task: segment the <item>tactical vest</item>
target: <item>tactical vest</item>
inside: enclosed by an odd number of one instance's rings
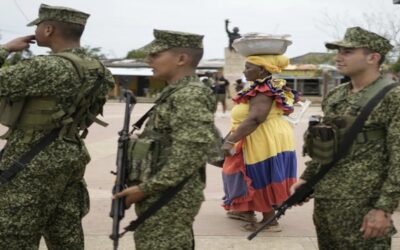
[[[318,116],[311,116],[308,128],[304,135],[303,155],[309,155],[314,160],[324,165],[331,162],[338,149],[339,144],[346,132],[352,125],[362,109],[376,94],[391,82],[386,79],[381,79],[365,91],[356,104],[351,106],[351,113],[344,115],[329,115],[324,117]],[[385,138],[386,132],[384,128],[370,129],[364,129],[358,134],[350,150],[352,152],[367,142]]]
[[[23,141],[30,142],[33,130],[50,130],[56,128],[61,128],[60,137],[67,137],[74,140],[80,130],[84,130],[82,137],[86,136],[88,127],[94,122],[98,123],[103,126],[108,125],[96,118],[97,114],[101,111],[101,107],[97,107],[93,112],[90,107],[95,97],[95,93],[88,94],[93,87],[88,85],[88,79],[93,79],[93,76],[104,79],[105,70],[103,65],[97,60],[93,61],[85,60],[72,53],[66,52],[62,52],[51,55],[64,58],[71,62],[76,70],[82,83],[79,92],[71,106],[67,110],[63,110],[57,107],[58,99],[56,96],[44,97],[29,97],[14,99],[15,98],[4,97],[0,99],[0,124],[6,126],[10,129],[6,134],[1,137],[5,138],[14,129],[20,129],[24,130],[26,135]],[[98,92],[98,86],[94,91]]]
[[[160,133],[153,129],[147,129],[136,139],[131,139],[128,151],[130,166],[129,174],[128,178],[130,185],[135,185],[146,181],[159,171],[167,163],[170,152],[167,151],[171,149],[172,140],[169,134]],[[214,161],[223,159],[222,143],[220,137],[221,137],[218,133],[218,129],[214,126],[213,130],[215,134],[215,140],[209,147],[210,152],[206,152],[210,160]],[[171,92],[161,96],[156,102],[155,106],[163,102],[172,94],[188,86],[199,87],[206,87],[203,83],[192,82],[191,83],[173,90]],[[152,121],[148,121],[146,126],[150,126],[156,128],[157,124],[151,124]]]

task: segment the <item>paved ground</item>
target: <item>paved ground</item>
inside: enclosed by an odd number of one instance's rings
[[[288,210],[286,214],[280,221],[283,231],[279,233],[260,233],[258,237],[251,241],[246,240],[248,233],[240,231],[239,226],[243,223],[226,218],[224,210],[220,206],[223,194],[220,168],[208,166],[207,171],[207,187],[205,191],[206,200],[203,204],[200,213],[196,218],[194,229],[196,238],[196,249],[201,250],[232,249],[238,250],[247,249],[251,250],[262,249],[291,250],[304,249],[308,250],[317,249],[316,238],[312,220],[312,203]],[[124,106],[119,103],[108,103],[105,108],[105,121],[110,124],[107,129],[94,125],[87,139],[87,146],[93,158],[86,171],[86,177],[91,197],[91,212],[84,220],[84,227],[86,235],[86,250],[101,250],[112,249],[112,242],[108,239],[111,229],[111,219],[108,215],[110,208],[111,189],[114,178],[109,172],[115,169],[115,155],[117,147],[117,131],[121,130],[124,110]],[[300,122],[295,128],[299,166],[298,173],[302,172],[305,159],[301,156],[302,134],[306,127],[308,116],[319,112],[318,107],[311,107]],[[229,115],[222,115],[219,110],[216,116],[216,125],[225,133],[229,130]],[[132,115],[132,120],[136,121],[150,106],[149,104],[137,104]],[[120,249],[134,249],[131,232],[120,240]],[[126,225],[135,216],[131,208],[121,225]],[[393,249],[400,249],[400,239],[398,233],[393,240]],[[394,218],[395,223],[400,229],[400,213],[395,213]],[[42,243],[41,250],[47,249]],[[0,132],[5,131],[1,127]]]

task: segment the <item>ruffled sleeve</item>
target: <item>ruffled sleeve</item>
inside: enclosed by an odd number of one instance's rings
[[[244,89],[238,93],[239,94],[231,99],[236,103],[247,103],[251,97],[256,96],[257,93],[263,93],[264,95],[272,97],[276,103],[277,107],[284,111],[284,114],[287,115],[294,111],[294,104],[299,101],[299,94],[296,90],[292,90],[292,89],[286,86],[286,81],[283,79],[275,79],[268,78],[258,81],[251,83],[249,87]]]

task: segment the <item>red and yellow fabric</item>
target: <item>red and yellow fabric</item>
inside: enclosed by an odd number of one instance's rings
[[[235,145],[236,149],[236,155],[226,158],[223,168],[223,176],[225,196],[223,205],[227,210],[242,211],[251,211],[268,212],[272,210],[272,205],[277,205],[286,200],[289,195],[289,188],[296,181],[297,171],[297,166],[294,140],[293,127],[281,116],[293,112],[293,105],[298,99],[298,93],[287,88],[283,90],[283,86],[275,84],[270,78],[259,82],[253,88],[234,98],[236,104],[231,112],[232,120],[232,132],[247,118],[249,111],[249,98],[259,92],[274,98],[273,104],[269,114],[264,122],[259,125],[256,130]]]

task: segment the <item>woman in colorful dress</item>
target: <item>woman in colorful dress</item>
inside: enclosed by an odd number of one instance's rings
[[[288,198],[290,186],[296,182],[297,168],[293,128],[283,116],[291,113],[294,109],[293,104],[298,101],[298,93],[285,86],[285,80],[272,78],[272,73],[278,73],[289,64],[288,58],[282,55],[258,55],[247,57],[244,74],[249,84],[233,98],[235,105],[231,112],[232,120],[231,133],[226,139],[223,147],[226,157],[223,167],[223,177],[225,196],[223,205],[229,218],[243,220],[251,223],[241,226],[245,231],[254,231],[264,222],[274,215],[273,205],[278,205]],[[279,224],[276,220],[265,230],[274,231],[281,231]],[[262,212],[263,219],[257,224],[254,211]]]

